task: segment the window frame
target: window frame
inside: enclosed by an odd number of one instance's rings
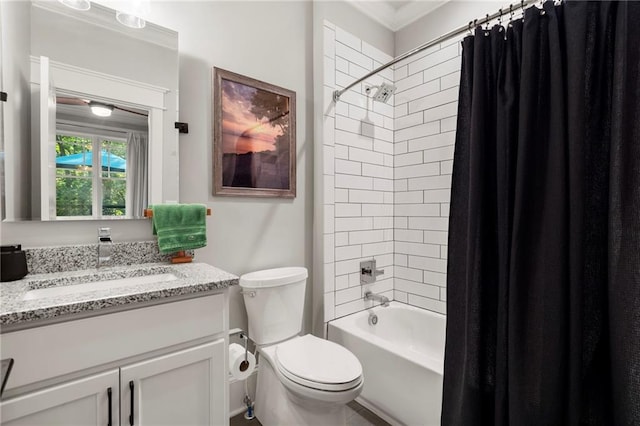
[[[102,141],[118,141],[127,144],[127,132],[107,130],[64,124],[59,123],[56,129],[56,136],[76,137],[90,139],[93,153],[101,153]],[[105,219],[114,220],[127,218],[126,213],[122,216],[114,215],[103,215],[102,167],[101,160],[101,155],[93,155],[92,158],[92,214],[84,216],[58,216],[56,207],[56,220],[75,220],[98,219]],[[113,179],[122,180],[122,178],[113,178],[109,177],[103,179]],[[125,195],[125,213],[127,199]],[[124,179],[126,185],[126,170]]]

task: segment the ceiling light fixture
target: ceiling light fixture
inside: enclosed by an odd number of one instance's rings
[[[107,117],[111,116],[114,106],[97,102],[89,102],[89,107],[90,107],[93,114],[97,116],[103,117]]]
[[[90,9],[91,5],[90,1],[88,0],[59,0],[59,2],[68,7],[77,10],[82,11],[86,11]]]
[[[131,28],[138,29],[144,28],[146,24],[145,18],[147,17],[150,11],[150,0],[131,0],[126,2],[122,2],[122,6],[119,6],[116,12],[116,18],[121,24]]]

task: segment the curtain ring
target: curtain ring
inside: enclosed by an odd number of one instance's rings
[[[469,21],[468,28],[469,35],[472,35],[471,26],[472,28],[473,21]]]

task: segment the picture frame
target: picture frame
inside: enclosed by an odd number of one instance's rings
[[[262,197],[292,198],[296,197],[296,92],[229,71],[213,67],[213,159],[214,195]]]

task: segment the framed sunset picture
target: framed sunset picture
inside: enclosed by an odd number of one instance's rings
[[[214,195],[224,195],[291,198],[296,197],[296,131],[295,120],[296,92],[214,67],[213,71],[214,137]]]

